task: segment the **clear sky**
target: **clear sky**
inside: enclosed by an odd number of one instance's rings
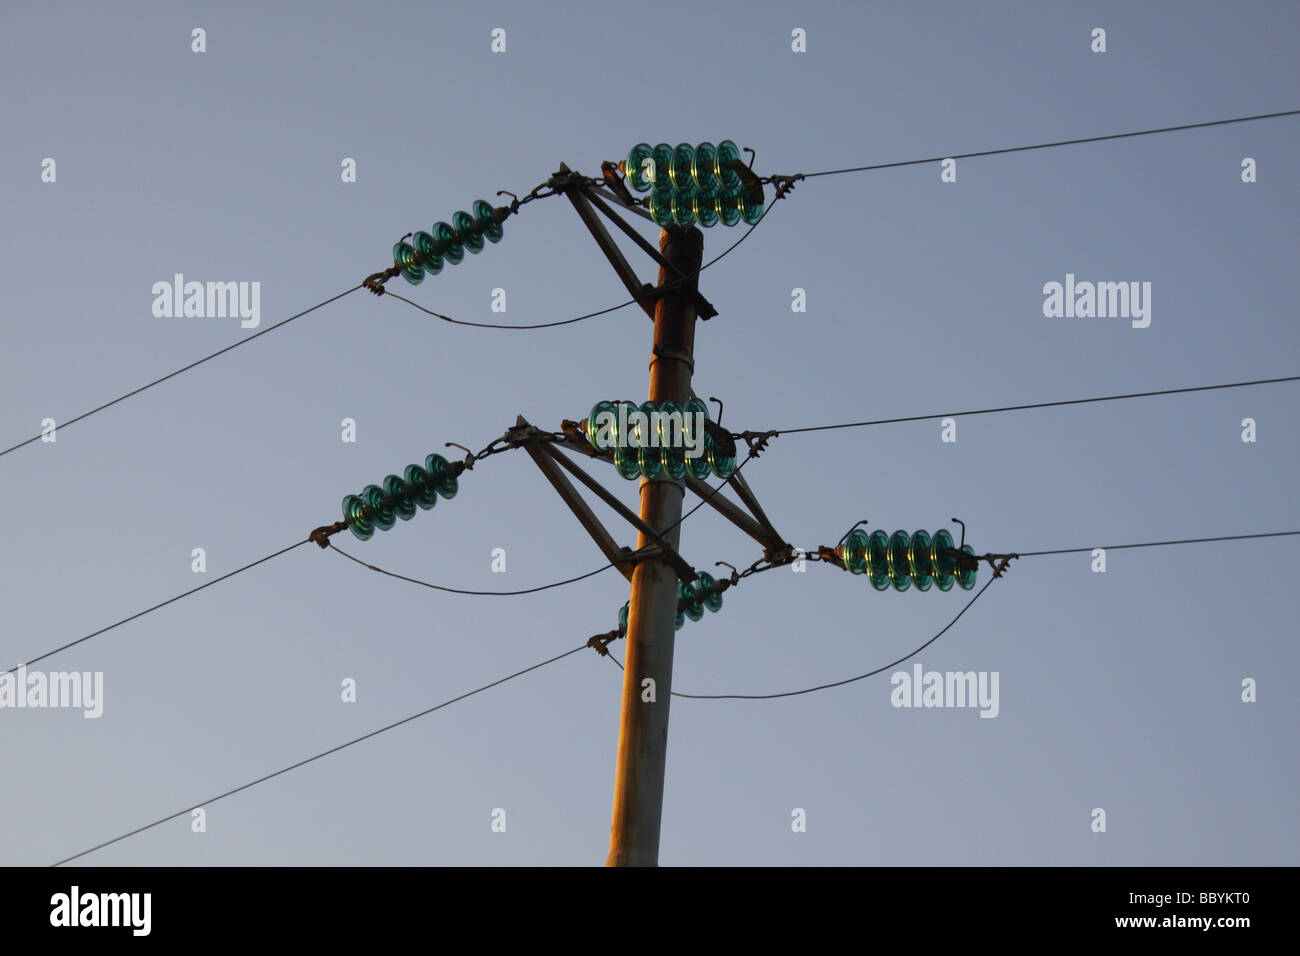
[[[0,448],[251,334],[236,317],[158,318],[151,289],[159,281],[259,281],[261,329],[387,267],[393,241],[505,188],[523,195],[564,163],[591,175],[638,143],[734,140],[757,151],[756,172],[793,174],[1285,110],[1300,107],[1294,3],[389,4],[7,4],[0,11]],[[934,531],[960,516],[977,551],[1031,551],[1297,528],[1297,384],[956,419],[956,442],[941,442],[941,412],[1297,374],[1300,348],[1295,306],[1300,119],[1284,119],[961,161],[947,184],[938,163],[807,180],[700,283],[720,315],[697,328],[696,391],[724,398],[726,427],[762,429],[935,413],[923,422],[781,437],[744,471],[781,534],[798,546],[833,545],[851,524]],[[1109,552],[1103,575],[1087,553],[1023,559],[918,660],[925,670],[998,672],[999,710],[892,707],[890,674],[791,700],[673,701],[661,850],[663,864],[1297,864],[1296,538]],[[19,663],[300,540],[338,517],[340,499],[454,441],[479,449],[522,415],[549,429],[605,398],[645,399],[651,323],[633,308],[553,330],[513,332],[458,327],[362,291],[0,460],[1,667]],[[628,589],[616,571],[530,597],[461,597],[404,584],[307,545],[34,666],[104,673],[103,712],[0,708],[0,863],[47,864],[572,647],[613,626]],[[186,815],[84,858],[97,864],[601,864],[607,852],[620,688],[617,668],[587,651],[210,806],[202,834]],[[674,688],[687,693],[767,693],[838,680],[901,658],[953,618],[968,593],[886,593],[824,564],[754,576],[727,594],[722,611],[678,631]],[[602,557],[525,454],[480,463],[454,498],[369,541],[334,540],[369,563],[454,588],[524,589],[595,569]],[[401,294],[467,321],[528,324],[615,305],[627,296],[564,198],[531,203],[506,223],[503,242]],[[1044,284],[1078,280],[1150,282],[1150,322],[1044,316]],[[683,525],[682,553],[699,568],[754,562],[759,547],[706,508]],[[743,232],[707,229],[704,254],[715,256]],[[637,485],[597,471],[631,505]]]

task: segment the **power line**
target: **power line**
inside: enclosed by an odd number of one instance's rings
[[[1175,545],[1216,542],[1300,535],[1300,531],[1282,531],[1275,532],[1246,534],[1150,542],[1103,546],[1097,545],[1085,547],[1026,552],[1019,552],[1018,557],[1045,556],[1072,553],[1090,552],[1095,549],[1112,550],[1159,547]]]
[[[390,296],[420,311],[453,324],[486,329],[511,330],[532,330],[558,327],[575,323],[614,312],[638,303],[639,299],[630,299],[613,306],[567,319],[550,322],[518,325],[474,322],[455,318],[435,311],[381,286],[384,295]],[[742,243],[766,217],[776,203],[766,206],[760,217],[733,243],[717,256],[703,265],[691,275],[679,279],[672,283],[672,287],[692,281],[703,271],[719,261]]]
[[[946,154],[929,158],[875,164],[801,174],[801,178],[807,178],[935,163],[947,159],[963,159],[1005,154],[1158,134],[1292,116],[1300,114],[1300,109],[1278,112],[1120,133],[1063,140],[1022,146],[999,148],[959,154]]]
[[[210,804],[368,739],[486,690],[576,653],[591,645],[585,643],[575,648],[417,713],[244,784],[197,804],[192,805],[65,858],[50,866],[59,866],[189,813],[194,806],[202,806]],[[311,538],[305,540],[267,556],[162,603],[40,656],[26,663],[33,663],[175,601],[309,542]],[[728,482],[723,482],[673,525],[660,533],[664,535],[718,493]],[[735,468],[737,474],[752,457],[752,453]],[[335,548],[341,554],[367,567],[372,567]],[[397,575],[390,575],[435,588],[423,582]],[[606,568],[601,568],[582,577],[589,577]],[[531,589],[532,592],[546,588]],[[452,589],[436,588],[443,591]]]
[[[661,537],[669,533],[711,500],[724,488],[730,484],[730,477],[711,490],[707,496],[703,496],[699,502],[686,512],[675,522],[658,533]],[[732,478],[741,471],[747,463],[754,459],[754,452],[753,450],[739,463],[732,474]]]
[[[146,609],[10,668],[2,673],[12,673],[123,625],[308,543],[311,539],[304,539]],[[512,596],[536,593],[584,580],[615,566],[611,562],[587,573],[537,587],[512,591],[480,591],[447,587],[402,575],[365,562],[329,543],[329,547],[344,557],[368,569],[393,578],[436,590],[474,596]],[[1300,531],[1284,531],[1102,546],[1091,546],[1018,553],[1022,557],[1088,552],[1097,547],[1115,550],[1300,535]],[[704,505],[729,484],[725,480],[687,512],[675,523],[660,533],[665,535]],[[752,452],[736,467],[737,474],[753,457]]]
[[[672,696],[693,699],[737,699],[760,700],[798,696],[845,685],[871,677],[902,663],[924,650],[936,641],[954,625],[997,578],[990,578],[963,607],[947,625],[924,643],[906,655],[891,663],[862,674],[842,680],[793,691],[756,695],[734,694],[717,694],[711,695],[689,694],[670,691]],[[610,659],[623,670],[623,665],[610,655]]]
[[[606,564],[590,572],[564,580],[532,588],[510,591],[472,590],[460,589],[438,585],[392,572],[365,562],[330,543],[329,548],[344,557],[372,571],[400,580],[440,591],[464,595],[485,596],[509,596],[533,594],[579,581],[589,578],[614,566],[613,564]]]
[[[1300,375],[1219,384],[1168,389],[1076,399],[1041,402],[961,411],[954,411],[834,424],[769,430],[765,433],[773,436],[889,424],[928,420],[947,416],[951,417],[970,416],[1025,410],[1132,399],[1136,398],[1226,389],[1278,383],[1300,381]]]
[[[19,665],[10,668],[3,673],[13,673],[20,667],[27,667],[62,651],[82,643],[113,629],[200,591],[308,543],[309,539],[305,539],[250,563],[135,614],[44,653]]]
[[[435,590],[465,595],[480,596],[510,596],[531,594],[559,587],[589,578],[622,562],[610,562],[582,575],[531,588],[511,591],[474,590],[460,589],[439,585],[393,572],[365,562],[330,543],[329,547],[344,557],[372,571],[400,580]],[[660,533],[660,537],[669,533],[710,500],[729,483],[724,481],[688,511],[676,522]],[[736,474],[753,457],[751,452],[736,468]]]
[[[949,159],[962,159],[1020,152],[1218,126],[1298,115],[1300,109],[1158,128],[956,154],[803,173],[795,177],[779,177],[806,179],[823,176],[926,164]],[[246,343],[363,287],[359,284],[346,291],[132,391],[68,420],[58,427],[64,428]],[[471,322],[457,319],[435,312],[394,293],[387,294],[431,315],[452,323],[476,327],[499,329],[533,329],[554,327],[573,323],[622,309],[639,301],[633,299],[599,311],[561,321],[520,326]],[[735,243],[696,272],[696,276],[739,246],[770,211],[774,203],[766,208],[760,218]],[[0,451],[0,457],[39,439],[39,434]]]
[[[367,280],[349,289],[251,335],[162,377],[92,409],[65,422],[57,427],[64,428],[178,375],[291,322],[366,286]],[[536,187],[522,199],[516,197],[510,208],[511,215],[517,213],[519,208],[535,199],[557,194],[553,191],[549,193],[543,191],[547,186],[546,182]],[[0,451],[0,457],[39,439],[39,434]],[[595,185],[599,182],[590,179],[590,184]]]
[[[432,310],[398,294],[385,289],[383,294],[405,303],[418,310],[453,324],[481,328],[526,330],[550,328],[571,324],[619,310],[638,301],[634,299],[608,308],[560,321],[522,325],[480,323],[456,319]]]
[[[94,408],[58,425],[57,429],[64,429],[73,424],[142,392],[150,388],[264,335],[360,289],[363,285],[359,284],[351,288],[319,303],[187,365]],[[39,434],[0,451],[0,456],[6,455],[43,437]]]
[[[184,815],[197,806],[206,806],[424,716],[513,679],[572,655],[592,645],[585,643],[577,647],[341,744],[170,814],[65,858],[50,866],[60,866]],[[996,578],[991,578],[963,607],[947,625],[916,649],[891,663],[863,674],[842,680],[793,691],[760,695],[723,694],[711,695],[689,694],[673,691],[671,695],[691,699],[771,699],[803,695],[848,684],[865,679],[897,666],[920,653],[946,633],[984,593]],[[1300,534],[1300,531],[1293,531],[1141,543],[1113,546],[1112,549],[1163,546],[1167,545],[1269,537]],[[1026,552],[1020,556],[1050,555],[1089,549],[1059,549],[1054,551]],[[277,555],[271,555],[238,570],[244,570]],[[622,669],[623,665],[609,653],[611,660]]]
[[[20,667],[26,667],[93,638],[200,591],[308,543],[313,539],[308,538],[268,555],[146,609],[10,668],[3,673],[13,673]],[[580,576],[531,589],[514,592],[479,592],[449,588],[407,577],[368,564],[329,544],[335,551],[361,565],[382,574],[434,589],[456,593],[506,596],[513,594],[535,593],[585,579],[614,566],[613,562]],[[666,534],[706,503],[726,485],[725,480],[673,525],[660,534]],[[736,469],[737,474],[752,457],[751,453]]]
[[[926,164],[948,159],[964,159],[1135,137],[1291,116],[1300,114],[1299,109],[1271,113],[1089,137],[939,156],[922,159],[899,161],[799,174],[796,178],[806,179],[822,176]],[[363,287],[359,285],[192,363],[67,421],[58,427],[66,427],[229,351]],[[494,329],[535,329],[562,326],[613,312],[636,303],[635,298],[611,307],[565,320],[527,325],[511,325],[473,322],[455,319],[426,308],[399,295],[383,290],[388,294],[426,313],[455,324]],[[742,236],[722,253],[701,267],[695,276],[724,257],[746,239],[773,207],[775,200]],[[1,457],[39,439],[39,434],[0,451]]]
[[[1290,110],[1271,113],[1134,131],[956,154],[948,154],[929,158],[890,162],[800,174],[796,176],[777,176],[772,179],[786,181],[849,173],[928,164],[948,159],[963,159],[1044,149],[1218,126],[1298,115],[1300,110]],[[638,299],[631,299],[614,306],[568,319],[551,322],[522,325],[482,323],[456,319],[427,308],[385,289],[384,292],[420,310],[450,323],[480,328],[510,330],[529,330],[562,326],[607,314],[637,303]],[[691,280],[727,255],[742,243],[775,206],[775,200],[766,207],[758,220],[734,243],[716,257],[703,265],[687,281]],[[784,198],[786,193],[778,189],[776,199]]]
[[[569,656],[588,647],[585,643],[577,647],[414,714],[401,719],[358,737],[195,804],[188,805],[181,810],[158,819],[53,863],[51,867],[57,867],[189,813],[195,807],[206,806],[344,749],[427,715],[443,708]]]
[[[308,543],[313,539],[307,538],[234,570],[146,609],[10,668],[3,673],[14,673],[21,667],[26,667],[109,631],[288,552]],[[534,588],[511,592],[473,591],[450,588],[411,578],[370,565],[330,544],[331,548],[356,563],[382,574],[440,591],[473,595],[487,595],[504,596],[534,593],[568,584],[591,577],[615,565],[611,563],[580,576]],[[666,534],[705,504],[726,485],[725,480],[679,520],[660,534]],[[737,474],[752,457],[752,452],[736,469]]]
[[[944,628],[917,648],[898,660],[863,674],[842,680],[793,691],[769,694],[689,694],[671,691],[672,696],[694,699],[736,699],[761,700],[797,696],[841,686],[877,675],[910,659],[931,645],[954,625],[997,578],[993,576],[985,584]],[[1300,531],[1272,532],[1136,543],[1106,546],[1105,550],[1160,547],[1172,545],[1229,541],[1300,535]],[[1043,556],[1092,551],[1093,547],[1084,547],[1030,552],[1018,552],[1015,557]],[[622,670],[624,666],[609,652],[610,659]],[[778,564],[760,570],[769,570]]]
[[[576,653],[589,645],[585,644],[366,734],[213,797],[207,803],[215,802],[363,741]],[[950,158],[968,158],[1146,135],[1294,115],[1300,110],[1154,129],[961,154]],[[694,695],[677,693],[676,696],[699,699],[767,699],[811,693],[864,679],[896,666],[921,652],[949,630],[984,593],[991,584],[991,580],[983,586],[945,627],[914,651],[894,662],[876,670],[841,681],[796,691],[764,695]],[[75,423],[182,373],[347,295],[363,286],[359,285],[149,383],[73,418],[60,427]],[[1300,380],[1300,376],[1286,378],[1130,394],[970,411],[952,414],[967,415],[1103,401]],[[46,653],[28,662],[35,663],[178,600],[307,543],[308,538],[145,610]],[[458,321],[423,308],[403,298],[410,305],[450,322],[488,328],[542,328],[567,324],[610,312],[635,303],[636,299],[605,310],[565,321],[527,326],[510,326]],[[56,867],[188,813],[187,808],[56,862]],[[1273,533],[1114,546],[1118,548],[1131,547],[1146,547],[1296,534],[1300,532],[1277,532]],[[804,175],[800,178],[929,163],[948,157],[936,157],[928,160],[916,160],[817,172]],[[792,429],[785,430],[791,433],[907,421],[938,417],[933,415]],[[771,210],[770,204],[756,223],[720,255],[695,271],[691,279],[738,247]],[[723,488],[725,481],[660,535],[671,530],[705,504]],[[0,452],[0,457],[41,438],[39,434]],[[1054,554],[1088,550],[1084,548],[1055,551],[1030,552],[1025,556]],[[495,592],[503,594],[525,594],[559,585],[553,585],[516,592]],[[589,577],[606,568],[559,583],[564,584]],[[419,584],[426,583],[387,572],[380,572]],[[736,470],[737,474],[754,454],[753,450]],[[340,551],[356,563],[381,571]],[[432,585],[425,585],[440,590],[457,591]],[[455,593],[494,593],[459,591]],[[777,198],[783,195],[779,188]]]
[[[953,154],[946,154],[928,158],[889,162],[785,176],[769,177],[769,181],[788,184],[803,179],[857,172],[930,164],[947,159],[966,159],[1137,137],[1299,115],[1299,109],[1142,130]],[[610,313],[634,304],[639,300],[631,299],[614,306],[568,319],[545,323],[514,325],[474,322],[456,319],[427,308],[385,289],[386,293],[413,307],[450,323],[481,328],[511,330],[528,330],[563,326]],[[764,211],[758,220],[734,243],[722,253],[701,267],[690,279],[721,259],[742,243],[775,205],[775,199]],[[783,198],[787,194],[778,189],[776,199]]]
[[[695,275],[714,265],[745,241],[748,237],[766,217],[774,207],[777,199],[782,198],[778,196],[764,210],[760,216],[746,232],[735,242],[717,256],[705,263]],[[691,276],[684,280],[680,278],[670,285],[676,286],[681,284],[685,281],[690,281],[695,277]]]

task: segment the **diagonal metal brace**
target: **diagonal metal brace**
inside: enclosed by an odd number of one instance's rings
[[[744,510],[704,481],[695,478],[689,472],[685,478],[686,487],[702,499],[707,499],[707,504],[763,546],[768,552],[777,552],[789,546],[775,531],[765,527]]]
[[[706,482],[695,478],[688,472],[684,479],[685,487],[702,499],[707,499],[707,503],[724,517],[762,545],[767,552],[775,554],[790,546],[766,520],[760,522]],[[566,421],[564,425],[566,441],[550,444],[547,448],[553,452],[560,446],[591,458],[612,464],[611,455],[594,450],[581,435],[577,423]],[[746,483],[743,492],[735,479],[740,476],[733,476],[731,483],[743,497],[747,496],[757,505]]]
[[[562,472],[552,457],[546,453],[547,449],[543,443],[535,443],[524,446],[526,451],[591,536],[610,563],[616,566],[630,583],[637,557],[632,550],[618,544],[595,515],[577,490]],[[521,415],[518,420],[521,425],[527,425]]]
[[[650,318],[654,318],[655,302],[661,294],[676,293],[692,298],[700,318],[707,319],[718,314],[716,310],[696,289],[689,288],[690,279],[668,263],[666,259],[599,198],[594,191],[587,187],[585,179],[575,176],[565,163],[561,163],[559,173],[553,178],[555,190],[566,195],[591,233],[597,244],[632,297]],[[674,287],[660,288],[641,282],[597,214],[597,209],[672,274],[676,274]]]
[[[758,522],[775,540],[784,542],[761,506],[745,478],[738,472],[732,476],[729,483],[743,503]]]
[[[653,321],[655,309],[654,302],[655,295],[653,286],[642,283],[600,220],[588,199],[588,193],[577,185],[563,190],[619,278],[642,309]],[[570,173],[567,165],[561,163],[561,173]]]
[[[671,275],[675,276],[675,282],[687,285],[692,279],[683,273],[619,216],[592,190],[583,187],[579,187],[585,196],[598,210]],[[703,321],[718,315],[717,311],[707,299],[696,289],[683,289],[683,293],[692,299],[696,307],[697,316]],[[656,295],[665,290],[653,289]]]
[[[557,448],[544,445],[539,447],[541,453],[548,456],[580,481],[653,543],[636,552],[640,557],[653,553],[660,556],[671,565],[679,580],[685,583],[694,582],[696,575],[694,568],[686,561],[634,512],[607,489],[566,456]]]

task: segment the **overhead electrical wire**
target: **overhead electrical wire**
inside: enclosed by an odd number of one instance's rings
[[[570,650],[227,791],[60,860],[52,866],[62,865],[191,812],[192,806],[210,804],[237,793],[574,654],[590,645],[586,643]],[[947,159],[963,159],[1105,141],[1297,115],[1300,109],[1220,120],[935,157],[814,172],[784,179],[802,179],[931,163]],[[58,428],[65,428],[363,288],[360,284],[243,339],[62,423]],[[993,583],[991,578],[944,628],[911,653],[883,667],[844,680],[795,691],[762,695],[696,695],[673,692],[674,696],[695,699],[768,699],[801,695],[848,684],[880,673],[915,656],[948,631]],[[1234,383],[965,411],[949,415],[973,415],[1237,387],[1299,380],[1298,376]],[[129,617],[11,668],[10,672],[39,661],[308,543],[308,538]],[[607,309],[563,321],[526,326],[511,326],[466,322],[434,312],[399,296],[394,296],[415,307],[452,323],[489,328],[547,328],[584,320],[635,304],[636,298]],[[1135,548],[1296,535],[1299,531],[1290,531],[1115,545],[1109,549]],[[777,430],[774,435],[939,418],[942,414]],[[545,587],[513,592],[471,592],[425,585],[458,593],[524,594],[581,580],[613,566],[613,562],[595,571]],[[733,244],[697,271],[695,276],[724,257],[743,242],[772,208],[770,204],[760,218]],[[700,508],[728,483],[724,482],[660,535],[667,533]],[[1072,548],[1020,553],[1019,557],[1042,556],[1086,551],[1092,548]],[[39,434],[0,451],[1,457],[42,438]],[[381,571],[340,551],[346,557],[373,570]],[[386,572],[380,572],[419,584],[427,583]],[[753,450],[736,472],[754,456]]]
[[[975,409],[963,411],[952,411],[832,424],[773,429],[760,433],[775,437],[784,435],[929,420],[944,417],[963,417],[1026,410],[1133,399],[1137,398],[1247,387],[1260,385],[1300,381],[1300,375],[1296,375],[1211,385],[1173,388],[1086,398],[1040,402]],[[745,433],[733,433],[733,437],[742,437]]]
[[[305,539],[150,607],[10,668],[2,673],[10,673],[84,642],[308,543],[309,539]],[[511,591],[497,591],[461,589],[435,584],[396,573],[365,562],[331,544],[331,548],[341,555],[368,569],[384,575],[436,590],[473,596],[509,596],[536,593],[584,580],[615,566],[616,562],[607,563],[587,573],[536,587]],[[1300,376],[1289,377],[1100,397],[994,408],[948,414],[955,416],[980,414],[1159,395],[1211,390],[1299,380]],[[926,415],[833,425],[783,429],[768,433],[774,435],[930,419],[939,415]],[[1113,546],[1112,549],[1154,546],[1165,543],[1172,544],[1292,535],[1299,532],[1276,532],[1261,534]],[[725,480],[660,534],[667,534],[706,504],[729,483]],[[1092,547],[1040,552],[1021,552],[1022,557],[1092,550]],[[737,466],[736,474],[754,457],[752,450]]]
[[[65,429],[71,425],[200,365],[212,359],[254,340],[291,322],[344,297],[359,289],[363,286],[359,284],[351,288],[240,340],[174,371],[57,425],[58,430]],[[0,451],[1,457],[40,439],[43,435],[39,434]]]
[[[367,569],[386,576],[435,590],[465,595],[480,596],[510,596],[532,594],[570,584],[593,576],[623,562],[610,562],[582,575],[531,588],[511,591],[471,590],[453,588],[402,575],[365,562],[330,543],[329,547],[344,557]],[[669,533],[728,485],[728,481],[723,481],[673,524],[659,533],[661,537]],[[737,467],[733,475],[739,472],[744,465],[754,457],[751,452]]]
[[[436,705],[396,721],[228,790],[207,799],[188,804],[181,809],[59,860],[49,865],[56,868],[192,812],[195,806],[205,807],[318,760],[391,730],[491,688],[570,656],[590,647],[590,642],[579,646]],[[989,586],[991,579],[974,596],[952,622],[912,654],[918,653],[949,629]],[[869,675],[863,676],[838,683],[848,683]],[[685,695],[674,692],[675,696],[690,697],[699,695]],[[794,693],[807,693],[820,687]]]
[[[367,286],[368,279],[351,288],[240,340],[200,359],[62,423],[58,428],[64,428],[178,375],[289,323],[341,298]],[[556,194],[542,192],[547,184],[540,184],[522,199],[516,197],[510,208],[511,213],[517,213],[519,207],[533,200]],[[41,438],[40,434],[0,451],[1,457]]]
[[[1276,112],[1118,133],[1046,142],[1030,145],[999,148],[956,154],[945,154],[924,159],[890,162],[814,172],[802,174],[802,178],[808,178],[936,163],[948,159],[967,159],[1114,140],[1241,123],[1300,115],[1300,109]]]
[[[287,324],[364,287],[363,282],[349,289],[176,370],[59,424],[58,428],[62,429],[170,379]],[[564,320],[526,325],[511,325],[473,322],[455,319],[432,310],[387,289],[383,289],[383,294],[393,297],[421,311],[454,324],[493,329],[540,329],[566,325],[614,312],[636,303],[638,299],[632,299],[607,308]],[[768,206],[758,220],[739,238],[720,254],[702,266],[695,276],[721,259],[742,243],[766,216],[772,207]],[[1,457],[40,439],[42,435],[38,434],[0,451]]]
[[[856,676],[799,690],[766,694],[692,694],[670,691],[672,696],[690,699],[732,699],[763,700],[799,696],[856,682],[879,674],[904,662],[924,650],[936,641],[954,625],[991,585],[996,578],[990,578],[971,598],[948,624],[919,647],[891,663]],[[609,657],[622,671],[623,665],[610,653]]]
[[[790,176],[769,177],[768,181],[792,182],[816,177],[919,165],[950,159],[974,158],[1136,137],[1300,115],[1300,109],[1118,133],[971,152],[818,171]],[[238,347],[363,287],[363,283],[307,309],[179,369],[66,421],[57,427],[64,428]],[[399,295],[383,291],[411,306],[450,323],[492,329],[535,329],[562,326],[613,312],[636,303],[636,298],[604,309],[561,321],[524,325],[480,323],[456,319],[429,309]],[[758,221],[721,254],[702,266],[695,275],[717,262],[741,244],[774,207],[769,204]],[[0,451],[1,457],[42,438],[39,434]],[[541,196],[538,186],[522,203]],[[778,199],[789,193],[778,191]]]
[[[435,590],[463,595],[484,596],[512,596],[532,594],[584,580],[609,569],[614,564],[606,564],[590,572],[563,580],[531,588],[509,591],[473,590],[454,588],[435,584],[389,571],[368,563],[337,547],[331,542],[329,548],[351,561],[380,574]]]
[[[304,539],[202,584],[93,632],[48,651],[21,664],[11,667],[3,673],[13,673],[21,667],[26,667],[116,628],[230,578],[308,543],[310,539]]]
[[[398,720],[360,736],[197,803],[188,804],[185,808],[57,861],[49,866],[57,867],[170,821],[190,813],[196,807],[209,805],[327,756],[379,735],[494,687],[584,650],[589,646],[584,644],[419,712]]]
[[[919,647],[889,664],[849,678],[792,691],[763,694],[693,694],[671,691],[671,696],[702,700],[764,700],[798,696],[841,686],[875,676],[908,660],[926,649],[954,625],[998,577],[991,577],[972,597],[948,624]],[[1174,545],[1230,541],[1300,535],[1300,531],[1284,531],[1124,544],[1107,546],[1097,546],[1014,553],[1018,558],[1088,552],[1097,547],[1112,550],[1160,547]],[[610,659],[622,670],[624,666],[609,652]],[[772,565],[762,570],[769,570],[780,565]]]
[[[636,298],[630,299],[613,306],[567,319],[549,322],[517,325],[477,322],[457,319],[428,308],[410,299],[384,288],[383,295],[396,299],[420,311],[453,324],[479,328],[503,330],[533,330],[550,328],[567,325],[608,314],[638,303],[640,299]],[[742,243],[758,226],[774,207],[774,203],[767,206],[759,218],[734,242],[717,256],[705,263],[689,276],[685,276],[656,289],[656,293],[670,290],[683,283],[692,281],[703,271],[719,261]]]
[[[411,715],[209,798],[186,807],[55,862],[50,866],[57,867],[187,814],[196,806],[207,806],[310,763],[408,723],[474,695],[577,653],[593,645],[591,641],[419,712]],[[763,700],[803,695],[852,683],[877,675],[910,659],[929,647],[955,625],[997,578],[990,578],[943,628],[914,650],[886,665],[853,677],[792,691],[767,694],[690,694],[672,691],[672,696],[690,699],[730,699]],[[1115,546],[1111,549],[1150,547],[1300,534],[1300,531],[1292,531],[1140,543]],[[1019,556],[1059,554],[1088,549],[1060,549],[1051,551],[1025,552]],[[623,665],[606,650],[605,654],[622,670]]]
[[[453,324],[487,329],[524,330],[551,328],[571,324],[617,311],[638,301],[634,299],[601,310],[558,321],[519,325],[481,323],[457,319],[435,311],[385,288],[383,295],[405,303],[420,311]]]
[[[1269,113],[1094,136],[944,155],[925,158],[881,163],[789,175],[768,176],[765,181],[777,183],[791,183],[818,177],[930,164],[949,159],[967,159],[1041,150],[1065,146],[1116,140],[1300,115],[1300,110],[1288,110]],[[620,310],[636,303],[639,299],[631,299],[614,306],[568,319],[551,322],[521,325],[482,323],[457,319],[435,311],[385,289],[385,293],[421,311],[453,324],[490,329],[515,330],[533,330],[567,325]],[[692,278],[727,255],[744,241],[775,205],[775,201],[768,205],[758,220],[735,242],[722,253],[701,267]],[[783,198],[788,193],[778,190],[777,198]]]
[[[194,806],[205,806],[300,767],[409,722],[517,677],[567,657],[591,646],[589,642],[488,684],[432,707],[370,732],[364,735],[263,776],[204,801],[190,805],[179,811],[157,819],[149,823],[60,860],[50,865],[56,867],[87,855],[91,853],[189,813]],[[39,660],[67,647],[71,646],[142,615],[149,612],[145,611],[131,617],[64,646],[34,659]],[[308,539],[228,574],[201,587],[205,587],[231,576],[303,544],[308,543]],[[665,534],[683,521],[703,505],[727,483],[723,482],[693,508],[682,516],[676,523],[660,533]],[[202,588],[196,588],[150,609],[154,610]],[[736,474],[753,457],[752,453],[736,467]],[[596,571],[564,583],[579,580],[583,577],[588,577],[606,568],[602,567]],[[390,575],[419,584],[425,583],[398,575]],[[357,559],[352,558],[356,563],[365,564]],[[339,553],[351,558],[336,547]],[[530,589],[534,591],[543,589]],[[559,585],[548,585],[552,587]]]
[[[72,641],[66,643],[0,673],[12,673],[107,632],[277,557],[312,541],[309,537],[186,591]],[[537,587],[513,592],[464,590],[437,585],[391,572],[364,562],[330,544],[333,550],[360,565],[381,574],[436,590],[471,595],[500,596],[535,593],[583,580],[614,566],[615,563],[609,563],[583,575]],[[724,481],[677,521],[659,534],[667,534],[706,503],[726,485]],[[737,466],[736,473],[752,458],[752,453]]]
[[[1300,530],[1209,537],[1112,545],[1094,545],[1083,547],[1023,552],[1017,552],[1020,558],[1028,557],[1045,556],[1074,553],[1090,552],[1098,548],[1109,551],[1127,549],[1160,547],[1178,545],[1267,538],[1300,535]]]

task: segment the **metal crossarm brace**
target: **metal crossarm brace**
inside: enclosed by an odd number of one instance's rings
[[[688,474],[685,479],[686,487],[716,510],[725,518],[734,524],[768,550],[779,550],[788,546],[777,533],[766,528],[733,502],[706,482]]]
[[[693,582],[696,577],[695,569],[687,562],[640,518],[637,514],[627,507],[612,493],[556,448],[542,446],[541,450],[595,493],[638,531],[657,542],[650,546],[657,550],[672,566],[679,579],[685,583]]]
[[[596,543],[608,560],[615,565],[627,580],[631,581],[636,558],[634,552],[618,544],[595,515],[577,490],[560,469],[541,443],[535,443],[524,446],[527,452]],[[528,424],[520,415],[518,422],[522,425]]]
[[[654,291],[652,286],[642,283],[613,240],[595,212],[584,191],[576,187],[563,190],[616,273],[631,295],[650,318],[654,318]],[[566,173],[570,172],[566,164],[561,163],[561,172]]]
[[[622,208],[648,221],[655,224],[652,216],[643,208],[639,205],[630,205],[622,198],[615,193],[606,185],[603,190],[599,189],[594,189],[594,194],[597,195],[618,205]]]
[[[688,279],[601,200],[593,191],[582,185],[557,186],[568,197],[612,267],[631,295],[650,318],[654,318],[654,302],[659,293],[655,287],[641,282],[597,214],[597,210],[616,224],[618,228],[630,237],[660,265],[674,273],[679,280]],[[699,317],[705,319],[718,315],[717,310],[695,289],[681,291],[693,300]],[[559,176],[571,175],[572,171],[561,162]]]
[[[675,275],[679,281],[685,281],[689,278],[684,275],[656,249],[602,201],[595,191],[582,187],[583,193],[599,211],[609,219],[637,245],[661,266]],[[698,318],[705,320],[717,316],[717,311],[702,294],[696,290],[689,293],[695,302]]]
[[[704,481],[693,477],[688,473],[684,480],[686,488],[702,499],[706,499],[709,505],[768,550],[775,552],[790,546],[768,522],[762,523]],[[591,458],[608,462],[607,458],[592,450],[587,444],[568,435],[563,443],[555,443]],[[746,503],[752,508],[758,505],[747,485],[743,489],[735,482],[739,475],[733,475],[731,482],[743,498],[747,495],[752,504]]]
[[[745,478],[738,472],[730,478],[730,483],[742,501],[763,528],[767,530],[774,539],[781,541],[781,537],[769,520]]]

